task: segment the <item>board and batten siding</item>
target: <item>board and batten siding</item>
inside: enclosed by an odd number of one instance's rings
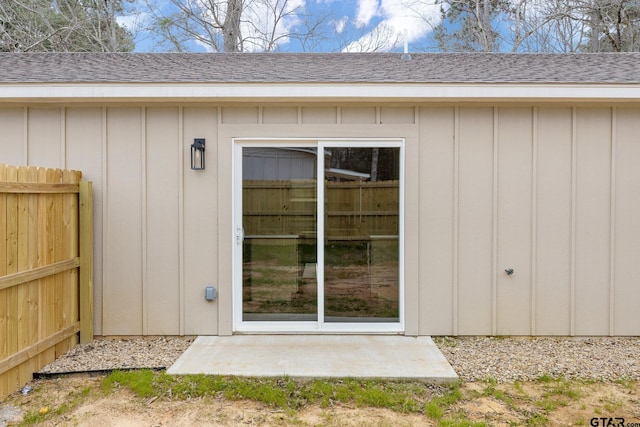
[[[420,333],[439,335],[637,335],[640,331],[640,316],[635,306],[640,299],[639,271],[640,251],[640,189],[637,168],[640,157],[637,135],[640,130],[640,109],[628,107],[474,107],[420,108],[420,183]],[[506,275],[507,268],[515,270],[513,275]]]
[[[410,105],[255,105],[199,106],[186,104],[162,106],[0,106],[0,163],[79,169],[93,183],[95,202],[95,330],[97,335],[154,335],[231,334],[232,138],[405,138],[405,282],[406,334],[418,335],[640,335],[640,285],[640,169],[640,107],[467,105],[452,106]],[[206,138],[206,171],[190,171],[188,150],[194,138]],[[220,298],[214,303],[204,301],[204,286],[216,285]]]

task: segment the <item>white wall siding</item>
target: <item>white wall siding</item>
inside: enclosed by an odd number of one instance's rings
[[[262,107],[262,122],[265,123],[281,124],[284,123],[298,123],[298,108],[294,106],[292,107]]]
[[[146,282],[143,289],[143,302],[146,314],[143,325],[144,335],[178,335],[180,331],[180,295],[181,275],[179,261],[179,187],[181,179],[180,170],[182,166],[179,155],[181,151],[179,132],[179,122],[178,107],[168,108],[146,108],[146,115],[146,252]]]
[[[631,335],[639,333],[640,317],[631,307],[640,292],[635,284],[639,248],[637,176],[634,167],[640,160],[637,144],[639,110],[632,108],[541,107],[526,108],[501,107],[493,108],[420,108],[421,156],[421,207],[421,276],[420,332],[425,334],[572,335]],[[505,268],[514,268],[512,277],[505,274]]]
[[[572,108],[537,108],[537,167],[534,172],[537,192],[535,196],[536,204],[536,219],[535,276],[534,289],[535,307],[534,316],[536,333],[542,335],[571,335],[572,299],[571,285],[572,281],[572,131]]]
[[[341,107],[340,119],[340,123],[345,124],[376,124],[378,121],[376,114],[376,107]]]
[[[494,304],[496,308],[496,329],[493,333],[500,335],[531,335],[532,285],[532,183],[533,141],[533,108],[498,108],[495,114],[498,122],[497,135],[497,211],[494,226],[497,226],[495,272],[496,276],[496,299]],[[505,269],[514,269],[513,275],[506,274]]]
[[[334,124],[337,122],[338,112],[337,114],[338,107],[322,107],[304,106],[301,107],[302,123],[309,124]]]
[[[27,149],[27,156],[29,164],[52,168],[64,168],[65,147],[63,136],[63,127],[65,110],[62,108],[29,108],[28,112],[27,133],[28,142]]]
[[[579,108],[576,113],[576,169],[575,268],[575,335],[605,335],[609,333],[609,312],[610,257],[611,145],[611,109]]]
[[[93,212],[94,218],[94,257],[97,262],[94,263],[94,333],[102,335],[102,310],[103,304],[102,285],[103,263],[98,261],[103,259],[103,225],[104,192],[105,188],[103,180],[104,172],[103,162],[104,138],[106,131],[104,124],[106,117],[106,109],[98,107],[89,108],[75,107],[65,109],[65,168],[83,171],[83,180],[92,182],[94,198]]]
[[[454,246],[454,220],[456,216],[454,209],[457,203],[455,199],[456,147],[455,123],[456,111],[453,107],[421,108],[419,117],[421,141],[419,178],[420,182],[420,208],[419,212],[420,224],[420,334],[451,334],[454,329],[453,319],[456,308],[454,304]]]
[[[495,301],[493,262],[494,168],[494,108],[488,108],[460,108],[458,130],[459,128],[458,181],[458,202],[457,235],[457,274],[458,278],[457,289],[457,319],[453,319],[458,329],[451,332],[467,335],[487,335],[492,333],[493,323],[492,313]]]
[[[404,138],[406,142],[405,197],[405,333],[425,335],[640,335],[640,313],[635,306],[640,297],[637,279],[640,275],[640,148],[640,105],[593,107],[578,105],[454,105],[286,104],[168,105],[164,106],[126,105],[73,106],[0,105],[0,163],[76,168],[95,185],[95,332],[106,335],[232,334],[232,139],[241,138]],[[194,138],[206,138],[206,171],[190,171],[190,146]],[[217,302],[204,301],[204,286],[213,285],[220,291]]]
[[[619,335],[640,335],[638,328],[640,321],[638,317],[640,297],[640,182],[638,171],[640,163],[640,109],[618,108],[615,111],[615,139],[614,186],[615,196],[613,252],[614,266],[612,297],[612,317],[613,323],[611,333]]]
[[[26,163],[26,121],[24,116],[26,115],[26,108],[0,108],[0,128],[3,131],[0,133],[1,149],[1,155],[0,162],[7,164],[21,165]]]
[[[143,136],[145,112],[143,108],[124,108],[114,107],[107,110],[106,173],[105,203],[106,207],[104,234],[103,315],[103,334],[108,335],[143,335],[143,288],[145,279],[143,270],[145,258],[143,251],[146,221],[144,207],[146,195],[145,180],[145,149]]]
[[[207,284],[220,288],[218,280],[219,263],[218,248],[219,235],[217,218],[218,206],[218,175],[216,171],[218,162],[217,145],[218,109],[214,107],[208,108],[183,108],[183,177],[182,181],[184,202],[182,212],[184,253],[183,258],[184,289],[183,305],[180,312],[184,322],[184,335],[201,334],[216,335],[218,331],[218,302],[207,302],[204,298],[204,289]],[[206,138],[206,171],[190,171],[190,146],[195,138]]]

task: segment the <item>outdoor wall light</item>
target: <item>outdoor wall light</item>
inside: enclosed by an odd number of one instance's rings
[[[205,170],[205,138],[196,138],[191,146],[191,170]]]

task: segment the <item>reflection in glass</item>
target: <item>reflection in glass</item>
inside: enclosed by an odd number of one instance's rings
[[[243,321],[317,321],[317,287],[316,268],[317,240],[316,236],[317,210],[316,148],[254,148],[244,147],[243,152],[243,225],[244,230],[243,251]]]
[[[325,322],[397,322],[399,318],[399,188],[400,148],[359,148],[327,148],[330,153],[329,167],[325,171],[325,270]]]
[[[324,321],[329,322],[399,322],[399,259],[400,147],[327,147],[323,150],[321,167],[324,171],[324,217],[318,218],[317,149],[304,147],[243,147],[242,158],[243,187],[242,191],[243,237],[243,321],[318,321],[318,285],[324,290]],[[320,249],[324,255],[324,265],[318,266],[318,221],[325,225]],[[318,283],[318,267],[324,274],[324,283]]]

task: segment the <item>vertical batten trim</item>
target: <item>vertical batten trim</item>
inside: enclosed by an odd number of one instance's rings
[[[297,108],[297,124],[302,124],[302,106],[299,105]]]
[[[64,106],[60,108],[60,168],[66,169],[66,109]]]
[[[611,157],[610,200],[610,273],[609,296],[609,335],[614,336],[615,332],[615,254],[616,208],[616,170],[617,148],[617,111],[616,107],[612,107],[611,116]]]
[[[232,186],[231,207],[231,244],[227,249],[231,249],[231,288],[230,292],[231,296],[228,300],[231,307],[231,335],[236,329],[236,321],[235,317],[237,310],[235,309],[236,299],[234,293],[237,284],[238,276],[236,269],[236,250],[235,238],[236,216],[242,209],[236,210],[237,198],[241,204],[241,196],[239,197],[235,194],[237,182],[235,174],[238,167],[236,155],[237,145],[233,137],[231,139],[231,183],[226,184]],[[215,142],[216,158],[215,171],[213,171],[215,184],[213,188],[216,210],[219,206],[223,206],[221,202],[220,180],[221,176],[221,158],[220,154],[222,137],[223,120],[222,118],[224,110],[222,106],[215,106],[216,113]],[[222,255],[221,247],[222,247],[220,236],[224,234],[221,225],[221,215],[214,215],[215,227],[214,236],[213,234],[215,248],[214,267],[215,276],[218,284],[222,283],[223,276],[220,259]],[[218,298],[218,305],[215,315],[216,318],[215,323],[216,327],[215,331],[215,335],[223,335],[221,332],[221,327],[224,323],[222,310],[220,308],[220,301]],[[242,261],[240,258],[240,265]]]
[[[184,191],[184,135],[184,108],[181,106],[178,107],[178,159],[178,176],[179,182],[178,193],[179,239],[179,251],[178,255],[179,261],[179,312],[179,333],[182,337],[185,333],[185,280],[184,257],[184,240],[185,214]]]
[[[452,288],[452,305],[453,327],[453,335],[457,336],[459,332],[458,306],[459,278],[459,186],[459,162],[460,140],[460,114],[459,107],[454,107],[454,136],[453,140],[454,146],[454,171],[453,176],[454,180],[453,185],[453,240],[452,245],[453,249],[452,276],[453,285]]]
[[[263,106],[258,106],[258,124],[263,124]]]
[[[499,161],[498,154],[498,143],[499,137],[498,133],[499,119],[499,111],[498,107],[493,107],[493,164],[492,212],[492,267],[491,290],[491,320],[492,324],[491,329],[491,335],[497,335],[497,293],[498,235],[498,165]]]
[[[570,262],[570,336],[576,336],[576,221],[577,199],[577,107],[572,107],[572,146],[571,196],[571,240],[570,245],[571,247]]]
[[[103,106],[102,110],[102,193],[102,265],[102,282],[101,293],[102,309],[101,313],[102,317],[102,322],[100,330],[100,335],[107,335],[105,332],[105,325],[107,325],[107,319],[105,319],[105,313],[108,313],[108,298],[104,298],[104,284],[108,283],[107,278],[108,274],[107,270],[108,262],[109,235],[108,230],[108,209],[109,201],[108,194],[109,190],[107,169],[108,165],[108,133],[107,126],[108,122],[107,117],[108,112],[107,107]]]
[[[147,227],[147,166],[146,162],[147,152],[146,112],[146,107],[141,107],[140,112],[140,122],[141,126],[140,137],[141,161],[141,231],[142,229],[141,244],[142,252],[141,256],[142,260],[142,335],[148,335],[148,291],[147,252],[147,236],[148,232]]]
[[[418,112],[418,108],[414,106],[414,124],[416,125],[417,141],[417,154],[419,163],[422,162],[423,146],[426,145],[419,142],[422,140],[423,135],[421,131]],[[421,335],[425,333],[422,329],[422,310],[420,310],[421,292],[422,287],[418,285],[417,290],[418,312],[417,335]],[[418,275],[418,283],[422,283],[423,272],[422,263],[418,263],[417,269]],[[417,232],[418,240],[417,246],[418,248],[418,258],[419,260],[422,247],[422,241],[419,229]],[[418,173],[418,190],[416,193],[421,197],[420,183],[422,179],[421,173],[423,168],[419,168]],[[422,223],[420,213],[420,197],[418,200],[418,224]],[[405,243],[406,241],[406,231],[404,231],[405,237]],[[406,223],[406,213],[404,220]],[[406,151],[403,155],[406,157]],[[405,308],[407,304],[405,301]],[[405,293],[405,299],[406,297],[406,291]]]
[[[376,124],[381,124],[381,108],[380,106],[376,106],[375,109],[376,117],[375,122],[376,120]]]
[[[28,156],[29,150],[29,129],[28,125],[29,119],[29,107],[23,107],[23,142],[22,140],[23,148],[23,162],[24,166],[29,166],[29,154]]]
[[[532,156],[531,195],[531,258],[530,298],[531,300],[530,327],[531,335],[536,335],[536,309],[537,273],[537,184],[538,162],[538,108],[533,106],[532,115],[532,145],[531,152]]]

